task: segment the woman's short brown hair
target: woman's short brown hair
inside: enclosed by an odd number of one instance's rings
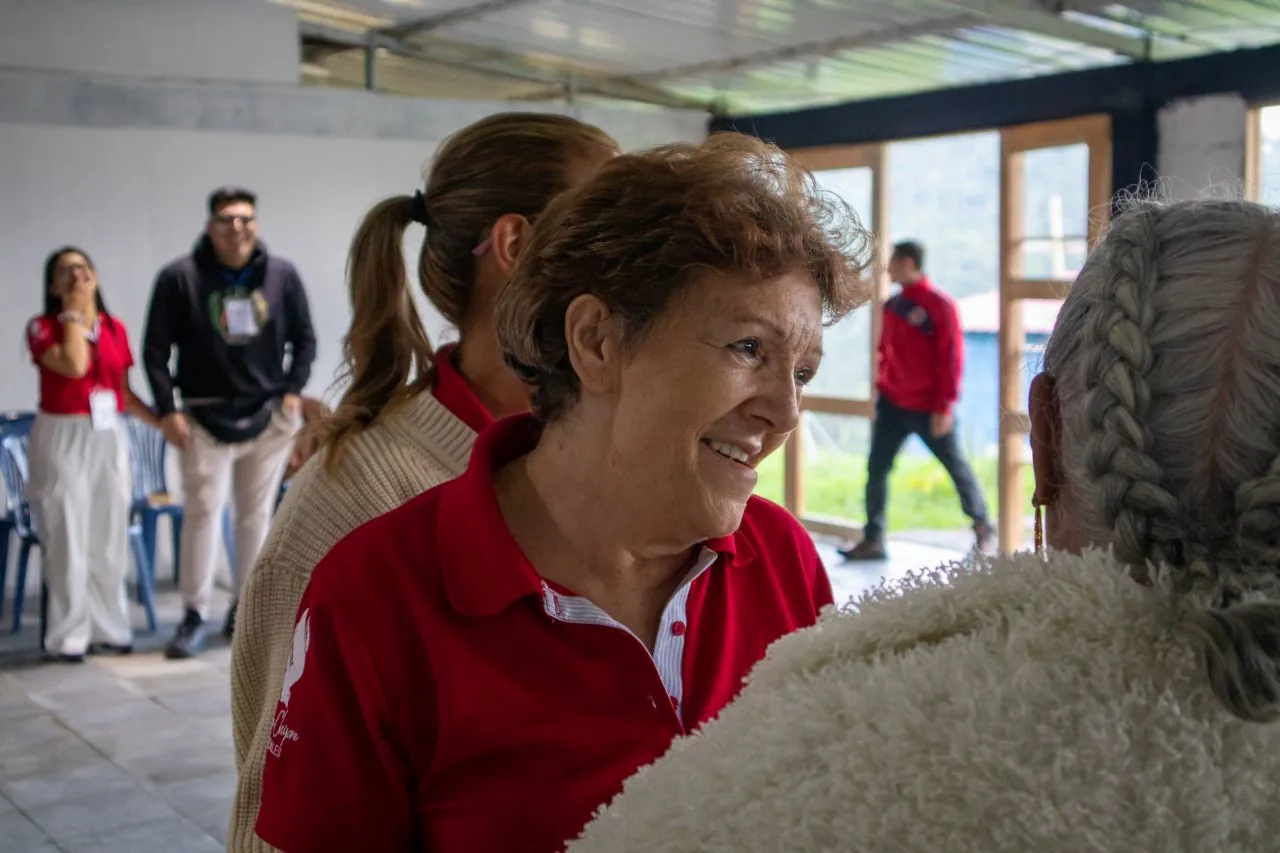
[[[543,421],[553,420],[577,399],[578,381],[569,361],[564,325],[567,308],[574,299],[588,293],[602,300],[622,320],[627,341],[633,344],[697,275],[736,274],[763,281],[800,270],[811,275],[820,290],[826,322],[833,323],[869,298],[862,279],[870,240],[852,211],[839,197],[820,189],[812,175],[781,150],[751,137],[728,133],[714,135],[701,145],[677,144],[617,157],[601,168],[589,182],[557,198],[543,215],[512,276],[499,295],[493,317],[507,362],[534,389],[532,411]]]

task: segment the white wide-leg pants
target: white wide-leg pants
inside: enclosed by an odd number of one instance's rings
[[[118,421],[113,429],[94,430],[89,416],[63,416],[42,413],[37,415],[30,433],[28,496],[40,541],[44,578],[49,592],[44,648],[48,653],[84,654],[91,643],[129,644],[132,640],[125,581],[131,560],[127,532],[131,493],[131,476],[124,423]]]

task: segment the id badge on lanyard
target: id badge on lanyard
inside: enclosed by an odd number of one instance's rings
[[[248,298],[232,298],[226,300],[223,305],[225,315],[226,331],[229,336],[240,338],[256,337],[260,330],[252,299]]]
[[[90,413],[92,428],[99,431],[114,430],[117,424],[119,403],[116,391],[104,388],[98,388],[91,392],[89,400],[90,406]]]
[[[100,339],[101,328],[96,324],[88,341],[90,345],[90,355],[95,383],[99,386],[90,392],[89,399],[90,416],[92,428],[97,431],[115,430],[118,420],[119,400],[116,391],[103,387],[103,374],[100,355]]]

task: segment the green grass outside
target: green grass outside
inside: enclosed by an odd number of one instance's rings
[[[887,523],[889,530],[955,530],[970,527],[970,521],[961,511],[954,487],[940,463],[927,455],[899,455],[890,478]],[[805,454],[804,493],[806,514],[837,517],[860,527],[865,522],[864,493],[866,478],[866,457],[858,455],[828,451],[810,451]],[[778,451],[760,466],[757,493],[778,503],[783,503],[783,451]],[[997,504],[997,457],[988,456],[969,459],[985,493],[990,515],[995,516]],[[1029,466],[1024,466],[1022,472],[1026,497],[1032,493],[1033,477]]]

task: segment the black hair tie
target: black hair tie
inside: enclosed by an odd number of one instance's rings
[[[411,220],[426,226],[427,224],[427,208],[424,195],[421,190],[416,190],[411,203]]]

